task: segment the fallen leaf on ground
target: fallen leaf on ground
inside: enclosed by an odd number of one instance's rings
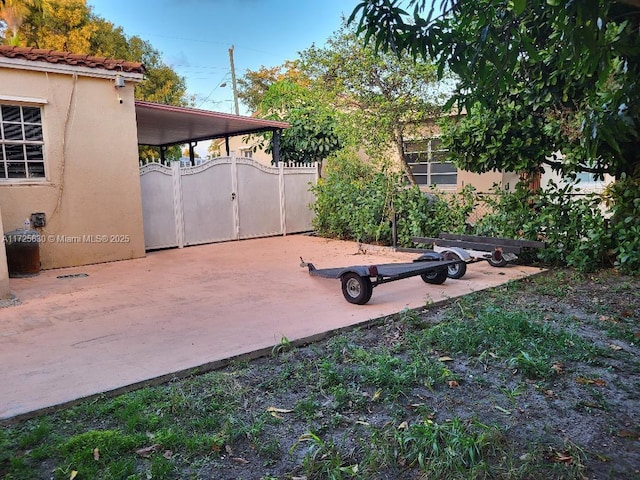
[[[70,480],[74,480],[76,477],[78,473],[78,471],[74,470],[71,472],[70,479]]]
[[[580,384],[587,385],[606,386],[606,381],[605,381],[601,379],[591,379],[584,377],[576,377],[576,382]]]
[[[136,450],[135,453],[143,457],[144,458],[148,458],[152,453],[156,452],[161,448],[161,444],[153,444],[153,445]]]
[[[505,409],[499,406],[495,405],[494,408],[507,415],[511,415],[511,411]]]
[[[225,451],[226,451],[228,455],[232,456],[233,455],[233,451],[231,447],[227,444],[226,446],[225,444]]]
[[[375,401],[379,399],[381,395],[382,391],[381,389],[377,389],[372,398],[372,401]]]
[[[438,360],[442,362],[453,361],[454,359],[449,356],[440,356]]]
[[[618,436],[623,438],[627,438],[640,440],[640,434],[637,433],[629,430],[621,430],[618,432]]]
[[[398,430],[404,430],[408,429],[408,423],[407,421],[403,421],[402,423],[397,426]]]
[[[557,398],[557,396],[553,390],[549,390],[543,389],[542,392],[547,398]]]
[[[167,450],[163,453],[163,457],[168,460],[172,458],[173,454],[173,452],[169,450]]]
[[[551,369],[555,371],[558,374],[562,374],[563,372],[563,366],[561,362],[555,362],[551,367]]]
[[[99,449],[98,448],[94,448],[93,452],[93,456],[94,460],[98,461],[100,457]]]
[[[551,459],[553,461],[561,463],[567,463],[569,464],[573,462],[573,457],[567,454],[568,453],[553,452]]]
[[[249,462],[249,461],[243,458],[239,457],[234,457],[233,456],[232,461],[239,464],[248,464]]]
[[[622,311],[620,315],[625,318],[628,318],[633,316],[633,311],[628,309],[626,310]]]
[[[613,344],[608,344],[609,348],[610,348],[615,351],[618,351],[623,349],[623,348],[617,345]]]
[[[285,413],[290,413],[294,411],[289,409],[285,409],[274,407],[268,407],[267,410],[268,412]]]
[[[455,388],[459,386],[459,384],[458,382],[454,380],[451,380],[447,382],[450,388]]]
[[[265,410],[268,412],[275,418],[279,419],[283,419],[283,417],[278,414],[283,413],[291,413],[293,410],[274,407],[269,407]]]

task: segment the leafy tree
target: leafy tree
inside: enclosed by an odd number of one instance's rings
[[[52,10],[49,0],[0,0],[0,21],[5,25],[5,31],[2,35],[3,39],[3,43],[7,43],[11,45],[19,45],[21,41],[19,30],[20,28],[31,11],[37,11],[41,13],[50,13]],[[6,29],[11,35],[7,35]]]
[[[369,156],[382,158],[389,156],[389,145],[393,146],[396,158],[408,178],[414,180],[404,154],[403,142],[406,137],[419,131],[425,119],[437,116],[444,101],[442,84],[437,84],[436,69],[429,61],[415,61],[407,57],[400,58],[392,54],[376,52],[372,46],[366,46],[353,28],[344,25],[327,42],[326,48],[318,48],[313,46],[301,53],[302,68],[314,82],[314,88],[327,92],[326,97],[341,113],[341,123],[350,143],[365,148]]]
[[[448,106],[456,104],[467,109],[468,117],[450,131],[452,155],[459,156],[459,165],[481,173],[496,168],[520,171],[535,171],[546,165],[565,174],[587,171],[602,175],[606,173],[616,176],[640,176],[640,151],[636,148],[639,138],[640,104],[636,101],[640,93],[640,38],[638,27],[640,20],[640,3],[636,0],[513,0],[508,2],[495,0],[444,0],[442,15],[435,9],[440,2],[425,0],[363,0],[349,17],[352,22],[358,20],[358,30],[377,48],[399,54],[408,53],[417,58],[436,57],[440,73],[449,67],[460,80]],[[474,137],[465,142],[464,137],[476,133]],[[562,157],[552,155],[559,150],[563,152]]]
[[[286,61],[283,65],[270,68],[262,66],[257,70],[253,71],[248,69],[243,78],[238,79],[238,98],[253,112],[258,111],[261,102],[267,93],[270,86],[277,82],[285,80],[304,87],[308,87],[310,83],[309,79],[299,70],[299,60],[294,61]]]
[[[329,106],[322,103],[314,92],[288,80],[281,80],[270,86],[258,106],[258,110],[264,117],[288,122],[291,126],[280,133],[279,152],[281,160],[287,162],[300,162],[305,163],[316,162],[320,163],[332,153],[340,149],[342,144],[336,129],[336,120],[335,111]],[[271,133],[266,136],[270,143],[265,151],[270,152],[273,148]]]
[[[90,52],[90,39],[98,27],[91,20],[85,0],[49,0],[47,3],[48,9],[38,8],[36,3],[32,2],[29,12],[21,29],[21,36],[25,44],[39,48],[75,52]]]

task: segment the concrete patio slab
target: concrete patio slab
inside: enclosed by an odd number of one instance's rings
[[[225,360],[244,354],[266,353],[284,337],[291,341],[302,340],[412,308],[494,286],[540,272],[539,268],[516,266],[492,268],[485,262],[470,265],[464,279],[448,280],[442,285],[429,285],[415,277],[377,287],[370,302],[363,306],[349,304],[343,299],[339,281],[312,277],[299,265],[301,256],[319,268],[412,261],[417,255],[370,247],[359,248],[358,244],[303,235],[295,235],[215,244],[153,252],[141,259],[42,272],[35,278],[11,279],[10,286],[20,304],[0,309],[0,419],[32,414],[105,392],[120,391],[124,388],[198,368],[204,370],[223,365]]]

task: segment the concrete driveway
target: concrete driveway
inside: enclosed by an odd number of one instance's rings
[[[305,341],[320,338],[328,332],[434,302],[480,290],[539,272],[538,268],[515,266],[492,268],[486,262],[470,265],[464,279],[448,280],[442,285],[428,285],[415,277],[377,287],[369,304],[360,306],[347,303],[342,296],[339,281],[312,277],[299,264],[300,255],[320,268],[411,261],[415,255],[368,247],[363,252],[356,243],[323,239],[302,234],[225,243],[154,252],[142,259],[57,270],[42,271],[38,277],[10,280],[10,287],[21,303],[0,310],[0,419],[29,415],[105,392],[113,393],[186,374],[199,366],[201,370],[220,367],[233,357],[266,355],[284,337],[291,341]]]

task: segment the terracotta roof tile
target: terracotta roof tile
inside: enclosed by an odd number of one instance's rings
[[[31,47],[21,47],[4,45],[0,45],[0,56],[10,58],[14,58],[52,63],[63,64],[93,68],[101,68],[109,70],[131,73],[145,73],[145,66],[141,63],[93,56],[82,54],[77,54],[44,49],[38,49]]]

